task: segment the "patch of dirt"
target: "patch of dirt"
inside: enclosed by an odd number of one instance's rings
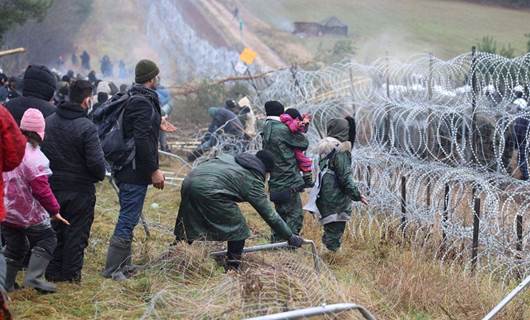
[[[197,6],[196,2],[191,0],[179,0],[175,2],[177,6],[183,14],[182,14],[187,24],[191,26],[197,33],[201,38],[208,40],[208,42],[215,46],[229,48],[229,45],[224,36],[211,22],[207,19],[199,6]]]

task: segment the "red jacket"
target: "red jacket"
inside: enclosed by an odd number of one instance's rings
[[[0,104],[0,176],[2,172],[7,172],[15,169],[21,162],[24,156],[26,145],[26,140],[15,121],[10,113],[4,106]],[[6,215],[4,207],[4,192],[3,179],[0,179],[0,221],[3,221]]]

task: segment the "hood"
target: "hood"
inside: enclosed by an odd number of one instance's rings
[[[97,87],[96,91],[96,95],[100,93],[106,93],[107,95],[111,95],[111,88],[108,82],[106,81],[100,81]]]
[[[212,107],[208,108],[208,113],[211,118],[214,118],[217,112],[220,108],[215,107]]]
[[[147,98],[148,99],[159,109],[160,107],[158,95],[154,90],[147,88],[143,85],[135,84],[130,88],[129,93],[132,96],[137,95],[141,95]]]
[[[23,84],[23,96],[35,97],[46,101],[50,101],[54,95],[55,91],[57,87],[57,81],[54,75],[47,67],[43,66],[34,65],[30,65],[26,70],[24,75]]]
[[[318,154],[321,159],[326,157],[334,152],[340,152],[344,151],[351,152],[352,148],[351,142],[348,141],[342,142],[335,138],[331,137],[326,137],[319,142],[318,147]]]
[[[247,153],[243,153],[238,155],[235,158],[236,163],[237,163],[241,166],[246,169],[255,171],[259,173],[264,179],[266,175],[266,170],[264,165],[261,160],[254,155]]]
[[[349,122],[345,119],[332,119],[328,122],[327,127],[327,136],[332,137],[337,139],[341,142],[344,142],[349,141]]]
[[[64,103],[60,104],[56,112],[59,116],[65,119],[73,120],[74,119],[85,117],[87,116],[87,111],[82,108],[80,104],[78,104],[67,102],[62,102]]]

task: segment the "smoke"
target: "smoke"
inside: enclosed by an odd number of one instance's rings
[[[426,53],[435,51],[436,47],[432,45],[427,46],[412,42],[413,36],[406,31],[393,29],[394,30],[387,30],[367,39],[361,39],[355,42],[355,46],[359,49],[356,50],[356,60],[362,63],[370,63],[381,57],[388,56],[392,56],[393,58],[406,59],[419,53]]]

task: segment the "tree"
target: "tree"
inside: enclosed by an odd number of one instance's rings
[[[493,37],[489,36],[484,36],[481,41],[481,42],[477,44],[477,49],[478,51],[487,53],[496,54],[497,50],[497,44]]]
[[[511,45],[511,44],[506,45],[508,46],[503,46],[499,51],[499,55],[506,57],[511,59],[515,57],[515,50]]]
[[[3,36],[9,29],[15,25],[22,25],[29,19],[34,19],[41,20],[45,17],[47,10],[53,5],[53,0],[2,0],[0,3],[0,45],[2,42]]]
[[[498,49],[496,40],[491,36],[485,36],[477,45],[477,50],[480,52],[496,54],[503,56],[507,58],[515,58],[515,49],[509,44]]]

